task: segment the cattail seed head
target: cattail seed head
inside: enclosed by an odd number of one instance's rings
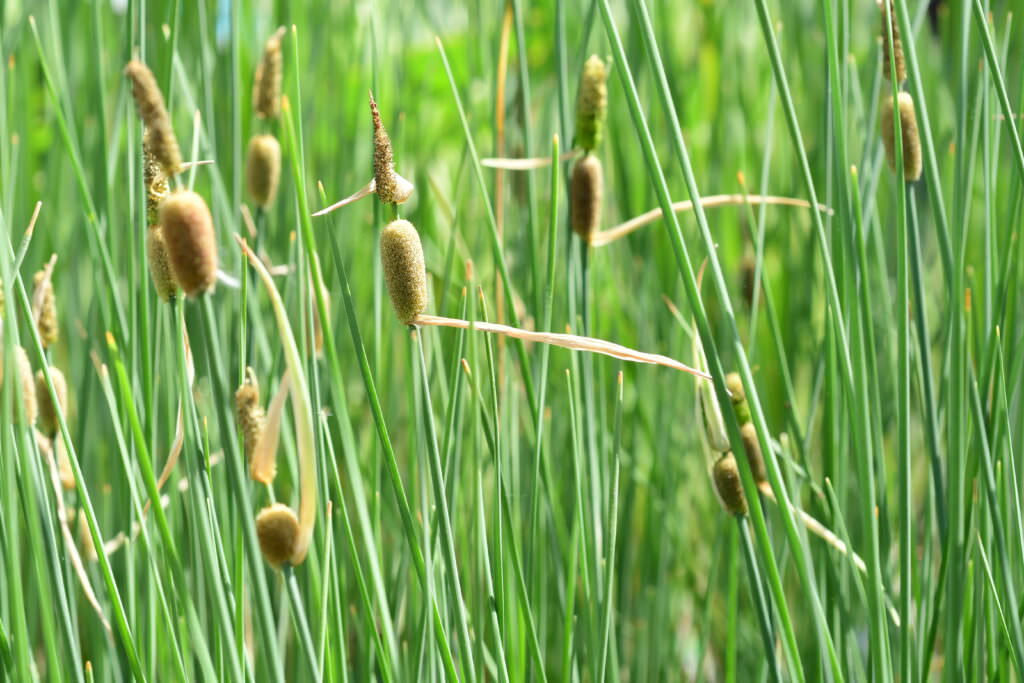
[[[168,259],[175,280],[188,296],[196,296],[212,288],[216,280],[217,262],[216,239],[211,215],[206,203],[200,195],[188,190],[181,190],[168,195],[160,205],[160,225]]]
[[[597,55],[592,55],[584,64],[579,87],[576,114],[576,144],[585,151],[595,150],[601,141],[607,109],[607,70],[603,61]]]
[[[411,324],[416,317],[426,309],[428,297],[427,292],[425,261],[419,236],[413,225],[405,220],[399,219],[392,222],[381,232],[380,249],[383,268],[388,290],[396,315],[403,324]]]
[[[751,469],[755,481],[759,483],[766,481],[767,477],[763,456],[755,427],[752,422],[746,422],[741,427],[740,433]]]
[[[265,413],[263,408],[260,404],[260,396],[258,382],[254,371],[251,367],[247,367],[243,384],[237,390],[235,396],[235,403],[236,421],[243,435],[244,448],[247,459],[251,459],[264,430],[265,420]]]
[[[59,429],[59,423],[57,409],[52,400],[43,370],[38,370],[35,376],[35,381],[38,410],[39,425],[43,432],[48,435],[56,434]],[[58,401],[60,411],[66,418],[68,414],[68,397],[66,380],[64,374],[56,366],[50,366],[50,376]]]
[[[19,395],[15,392],[15,400],[21,399],[27,423],[31,425],[35,423],[38,412],[37,401],[35,389],[35,380],[27,354],[23,347],[17,345],[14,349],[14,364],[17,375]],[[4,375],[2,359],[0,362],[0,387],[3,386]],[[15,415],[17,411],[15,407]]]
[[[371,92],[369,99],[374,131],[374,154],[373,163],[376,194],[382,203],[389,204],[400,203],[398,199],[399,189],[394,169],[393,152],[391,141],[383,125],[377,105]]]
[[[263,54],[255,73],[252,99],[254,111],[259,118],[277,118],[280,114],[281,87],[282,73],[282,61],[281,40],[285,33],[285,27],[280,27],[265,43]]]
[[[725,510],[734,516],[746,515],[748,511],[747,503],[743,489],[736,459],[730,451],[720,457],[714,464],[712,473],[715,486],[720,502]]]
[[[881,130],[887,158],[890,168],[895,170],[895,142],[894,109],[898,110],[900,119],[904,173],[906,182],[913,182],[919,180],[922,170],[922,162],[920,142],[913,99],[909,93],[899,92],[895,108],[892,100],[889,96],[883,99],[881,107]]]
[[[585,242],[589,244],[592,236],[600,228],[602,213],[603,191],[603,173],[601,161],[594,154],[587,154],[574,165],[570,185],[571,219],[573,231]]]
[[[79,509],[76,518],[76,528],[77,542],[81,556],[88,562],[94,562],[98,560],[98,556],[93,542],[86,515],[84,514],[84,510]]]
[[[261,550],[264,557],[269,564],[276,568],[289,561],[295,548],[300,532],[299,522],[294,510],[281,503],[276,503],[262,509],[256,519],[256,529]]]
[[[248,147],[246,172],[249,192],[259,206],[266,208],[273,202],[278,189],[281,167],[281,147],[277,139],[273,135],[265,134],[252,137]]]
[[[895,64],[896,82],[901,83],[907,79],[903,49],[898,25],[894,9],[890,0],[886,0],[881,7],[881,28],[880,33],[882,45],[883,67],[882,75],[886,80],[890,80],[893,61]],[[893,50],[890,55],[887,23],[891,24],[893,46]],[[888,15],[886,10],[888,4]]]
[[[159,213],[159,204],[168,193],[169,189],[167,179],[153,150],[150,130],[147,128],[143,136],[143,162],[144,181],[146,189],[146,199],[147,225],[157,224]]]
[[[156,224],[152,224],[147,228],[146,245],[148,266],[154,287],[161,300],[169,301],[176,295],[177,285],[173,276],[168,258],[166,245],[164,240],[162,228]]]
[[[39,317],[37,326],[43,348],[48,348],[58,341],[59,331],[55,296],[51,277],[47,280],[45,271],[37,271],[33,277],[34,289],[33,300],[40,302]]]
[[[124,73],[131,79],[133,93],[138,113],[149,132],[149,140],[152,153],[168,178],[172,177],[180,170],[182,163],[180,151],[164,101],[162,94],[150,69],[139,60],[131,60],[125,68]]]
[[[744,303],[749,311],[753,306],[754,294],[756,290],[756,261],[754,255],[749,252],[745,252],[741,261],[741,292]]]
[[[731,399],[737,420],[741,426],[751,421],[751,417],[741,377],[738,373],[727,373],[726,380],[726,386],[731,396]]]

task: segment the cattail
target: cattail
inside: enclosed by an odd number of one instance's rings
[[[371,92],[369,98],[374,130],[374,156],[373,160],[375,188],[378,197],[382,203],[399,203],[398,198],[399,190],[394,169],[392,143],[382,123],[380,113]]]
[[[261,550],[267,562],[275,568],[291,560],[300,532],[299,522],[294,510],[281,503],[275,503],[262,509],[256,519],[257,534]]]
[[[73,470],[65,443],[63,439],[54,437],[53,442],[57,460],[58,474],[59,479],[62,486],[65,490],[72,490],[76,487],[76,483]]]
[[[909,93],[899,92],[897,102],[900,119],[904,174],[906,182],[913,182],[919,180],[922,170],[922,161],[919,136],[913,99]],[[895,142],[894,109],[893,101],[889,96],[882,100],[881,113],[881,123],[882,135],[889,167],[895,170]]]
[[[152,152],[167,178],[173,177],[180,169],[182,164],[181,155],[168,112],[165,107],[163,96],[150,69],[139,60],[131,60],[125,68],[124,72],[132,81],[133,96],[135,100],[138,113],[149,132],[149,141]]]
[[[45,271],[39,271],[34,274],[33,281],[35,290],[33,296],[34,301],[39,302],[38,330],[43,348],[48,348],[55,344],[59,336],[59,331],[55,296],[52,281],[52,277],[47,279]]]
[[[251,367],[247,367],[245,373],[245,380],[235,393],[235,403],[236,421],[243,435],[244,448],[247,459],[251,459],[261,438],[265,422],[265,414],[260,402],[260,396],[258,382],[254,371]]]
[[[763,456],[755,427],[752,422],[746,422],[741,427],[740,434],[747,456],[750,467],[755,481],[759,483],[766,481],[767,477]]]
[[[583,241],[589,245],[592,235],[600,229],[603,195],[603,174],[601,161],[594,154],[587,154],[575,164],[572,173],[570,191],[572,229]]]
[[[402,324],[412,324],[413,320],[425,310],[428,298],[427,291],[425,263],[419,235],[413,225],[405,220],[399,219],[392,222],[381,232],[380,249],[383,268],[388,290],[396,314]]]
[[[27,423],[31,425],[35,423],[38,411],[35,387],[35,379],[32,372],[31,364],[23,347],[17,345],[14,349],[14,363],[17,374],[20,396],[14,396],[21,399]],[[0,361],[0,387],[3,386],[4,375],[2,358]]]
[[[217,262],[216,242],[211,214],[206,203],[200,195],[188,190],[181,190],[168,195],[160,206],[160,223],[169,263],[175,280],[188,296],[196,296],[212,288],[216,280]]]
[[[741,291],[744,303],[749,311],[753,306],[754,294],[756,290],[756,261],[754,256],[749,252],[745,252],[741,261]]]
[[[586,152],[596,149],[601,140],[607,109],[607,70],[603,61],[594,54],[584,64],[579,87],[576,114],[576,144]]]
[[[53,403],[46,380],[45,373],[41,370],[37,371],[35,378],[36,393],[38,408],[39,423],[42,430],[46,435],[52,435],[58,433],[59,425],[57,406],[66,418],[68,414],[68,399],[66,379],[63,373],[56,366],[50,366],[50,376],[58,401],[57,405]]]
[[[887,80],[891,78],[892,63],[895,62],[896,82],[901,83],[906,80],[906,70],[902,42],[894,9],[890,0],[885,0],[885,4],[882,5],[881,24],[880,32],[882,45],[883,65],[883,77]],[[891,25],[893,50],[890,55],[887,24]]]
[[[88,520],[83,510],[79,509],[76,516],[76,526],[77,542],[80,554],[88,562],[94,562],[98,560],[98,557],[88,524]]]
[[[252,136],[248,147],[246,172],[249,191],[258,206],[266,208],[272,203],[277,193],[280,176],[281,164],[281,149],[280,144],[275,136],[268,134]]]
[[[731,399],[738,422],[741,426],[751,421],[751,417],[742,380],[738,373],[727,373],[726,380],[726,386],[731,396]]]
[[[736,516],[747,515],[748,507],[735,458],[731,452],[726,452],[714,464],[712,473],[715,486],[720,501],[724,509],[731,514]]]
[[[277,118],[280,114],[280,109],[282,70],[282,61],[281,40],[285,33],[285,27],[280,27],[265,43],[263,54],[255,74],[252,99],[254,111],[259,118]]]
[[[152,224],[147,228],[146,245],[148,266],[154,287],[161,300],[168,301],[176,295],[177,286],[172,273],[163,234],[163,229],[158,224]]]
[[[150,129],[146,128],[143,137],[143,162],[144,181],[146,189],[146,205],[147,225],[153,225],[157,223],[159,215],[159,205],[169,191],[167,179],[155,154],[153,148]]]

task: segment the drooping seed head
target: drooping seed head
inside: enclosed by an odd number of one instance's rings
[[[727,373],[726,380],[726,386],[730,394],[735,414],[740,425],[750,422],[751,417],[741,377],[738,373]]]
[[[37,328],[40,336],[40,340],[44,348],[48,348],[55,344],[59,337],[59,330],[56,303],[52,280],[52,272],[50,278],[46,278],[46,272],[41,270],[35,273],[33,279],[34,287],[33,300],[40,302],[39,315]]]
[[[892,65],[895,64],[896,82],[901,83],[907,79],[906,70],[902,43],[894,8],[890,0],[886,0],[881,6],[881,28],[880,33],[882,45],[882,54],[883,58],[882,69],[882,75],[888,81],[891,77]],[[891,24],[893,46],[893,50],[890,55],[887,24]],[[886,5],[888,5],[888,15],[887,17]]]
[[[59,424],[57,408],[53,403],[43,370],[38,370],[35,376],[35,382],[38,411],[39,425],[42,431],[48,435],[56,434],[59,429]],[[66,418],[68,414],[68,399],[66,379],[61,370],[55,366],[50,366],[49,371],[54,390],[57,396],[60,411]]]
[[[235,405],[236,421],[243,435],[244,447],[247,460],[251,459],[262,435],[265,423],[265,412],[260,403],[260,396],[258,382],[254,370],[250,367],[246,367],[245,380],[235,393]]]
[[[289,507],[281,503],[275,503],[262,509],[256,519],[256,527],[258,539],[263,556],[270,565],[276,568],[289,561],[295,548],[300,532],[299,521],[294,511]]]
[[[401,203],[398,200],[399,189],[395,175],[392,145],[388,134],[383,125],[377,105],[371,92],[369,99],[374,131],[374,154],[373,163],[376,194],[382,203],[389,204]]]
[[[746,515],[748,511],[747,503],[743,489],[737,463],[732,453],[727,451],[714,464],[712,474],[715,486],[720,502],[725,510],[734,516]]]
[[[756,482],[760,483],[766,481],[767,477],[764,460],[757,434],[755,426],[752,422],[746,422],[741,427],[740,434],[746,452],[753,476]]]
[[[593,234],[599,230],[602,216],[603,192],[603,171],[601,161],[593,154],[587,154],[573,166],[570,188],[571,220],[573,230],[585,243],[589,244]]]
[[[171,270],[163,235],[163,230],[158,224],[152,224],[147,228],[146,245],[148,267],[154,287],[161,300],[168,301],[174,298],[178,288]]]
[[[155,154],[153,148],[150,129],[146,128],[143,137],[143,161],[144,181],[146,189],[146,199],[147,225],[152,225],[158,223],[159,211],[159,204],[168,193],[169,189],[167,179]]]
[[[165,176],[170,178],[180,171],[182,161],[180,151],[164,101],[162,94],[150,69],[140,61],[132,60],[126,66],[124,72],[132,81],[132,89],[138,113],[149,133],[150,149],[163,170]]]
[[[428,299],[426,279],[425,261],[419,235],[413,225],[406,220],[400,219],[392,222],[381,232],[380,249],[383,268],[388,290],[396,315],[403,324],[411,324],[414,319],[426,309]]]
[[[169,263],[175,280],[187,296],[197,296],[213,287],[216,279],[217,263],[217,249],[212,217],[205,201],[200,195],[188,190],[179,190],[167,196],[160,205],[160,223]]]
[[[280,144],[275,136],[268,134],[252,136],[248,146],[246,174],[249,192],[258,206],[266,208],[273,202],[278,189],[281,167],[281,149]]]
[[[894,107],[891,97],[885,97],[882,102],[880,118],[883,141],[889,166],[895,171],[895,140],[894,109],[898,109],[901,129],[904,174],[906,182],[913,182],[919,180],[922,170],[922,161],[919,132],[917,126],[914,102],[912,96],[906,92],[899,92],[896,107]]]
[[[266,41],[262,56],[256,70],[253,87],[252,104],[255,114],[261,118],[277,118],[280,114],[282,67],[282,61],[281,40],[285,33],[285,28],[281,27]]]
[[[607,109],[607,70],[603,61],[597,55],[593,55],[584,63],[579,87],[576,114],[576,144],[585,151],[595,150],[601,141]]]

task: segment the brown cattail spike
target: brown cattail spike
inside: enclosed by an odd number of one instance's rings
[[[578,146],[587,152],[596,149],[601,141],[607,109],[607,68],[603,61],[594,54],[584,64],[579,87],[577,103],[575,140]]]
[[[427,292],[425,262],[422,247],[418,233],[412,224],[405,220],[400,219],[392,222],[381,232],[380,249],[383,268],[388,290],[396,314],[402,324],[412,324],[415,318],[426,309],[428,297]]]
[[[743,490],[736,460],[732,453],[727,452],[715,462],[712,473],[714,482],[721,504],[726,511],[735,516],[746,515],[748,511],[747,502]]]
[[[371,92],[369,99],[374,131],[374,157],[373,161],[375,185],[375,190],[381,202],[387,204],[399,203],[399,190],[397,180],[395,176],[392,145],[389,136],[383,126],[377,105]]]
[[[909,93],[899,92],[895,109],[898,109],[900,119],[904,175],[907,183],[919,180],[922,169],[922,162],[920,142],[913,99]],[[884,97],[881,107],[881,131],[889,165],[895,172],[895,140],[894,109],[893,100],[889,97]]]
[[[766,481],[767,477],[763,456],[755,427],[752,422],[747,422],[742,425],[740,432],[742,441],[744,446],[754,479],[759,483]]]
[[[162,228],[156,224],[152,224],[147,228],[146,245],[148,266],[154,287],[161,300],[166,301],[173,299],[177,292],[177,286],[172,273],[164,240]]]
[[[59,432],[59,424],[57,408],[52,400],[43,370],[38,370],[35,377],[36,393],[38,408],[39,425],[44,434],[51,436]],[[66,418],[68,413],[68,397],[66,379],[62,372],[55,366],[50,366],[49,371],[54,390],[56,394],[60,411]]]
[[[237,390],[235,396],[235,404],[236,420],[243,435],[244,448],[247,459],[251,459],[263,432],[265,421],[265,414],[260,402],[259,386],[255,373],[251,367],[247,367],[243,384]]]
[[[298,518],[292,509],[282,503],[276,503],[261,510],[256,519],[257,534],[261,550],[267,562],[274,567],[279,567],[290,559],[300,533]]]
[[[592,236],[599,230],[601,222],[603,195],[603,173],[601,161],[594,154],[587,154],[575,164],[572,173],[570,191],[572,229],[583,241],[589,244]]]
[[[751,421],[751,417],[741,377],[738,373],[727,373],[726,380],[726,386],[730,394],[737,420],[741,426]]]
[[[890,0],[886,0],[881,6],[881,28],[880,33],[882,45],[883,65],[883,77],[887,80],[891,78],[893,62],[895,64],[896,83],[901,83],[906,80],[906,70],[902,43],[894,8]],[[887,24],[891,25],[893,48],[891,55],[889,48],[889,40]]]
[[[59,339],[59,330],[55,296],[52,281],[52,274],[50,279],[46,278],[46,271],[39,271],[33,276],[34,289],[33,300],[39,302],[38,330],[43,348],[49,348]]]
[[[147,128],[143,136],[143,166],[146,195],[147,224],[152,225],[158,223],[159,209],[159,204],[169,192],[168,183],[160,164],[155,155],[153,149],[150,130]]]
[[[265,134],[252,137],[249,143],[247,158],[247,175],[248,189],[256,204],[264,208],[268,207],[274,200],[278,189],[281,167],[281,147],[277,139],[273,135]]]
[[[280,114],[281,87],[282,73],[282,61],[281,40],[285,33],[285,27],[280,27],[266,42],[261,60],[258,65],[255,74],[252,99],[254,111],[259,118],[277,118]]]
[[[132,81],[133,95],[139,115],[149,132],[149,139],[152,153],[161,166],[166,177],[171,178],[180,170],[182,163],[181,155],[168,112],[165,107],[163,96],[152,73],[146,65],[137,60],[131,60],[123,71]]]
[[[215,234],[211,215],[206,203],[200,195],[188,190],[181,190],[166,196],[160,207],[160,223],[169,263],[175,280],[186,295],[194,297],[211,289],[215,282],[218,262]]]

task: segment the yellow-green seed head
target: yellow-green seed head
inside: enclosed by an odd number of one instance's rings
[[[587,154],[574,165],[570,185],[571,219],[573,231],[585,242],[589,244],[594,233],[600,229],[602,214],[603,192],[603,173],[601,161],[594,154]]]
[[[759,483],[766,481],[767,477],[764,460],[757,434],[755,426],[752,422],[747,422],[741,426],[740,432],[742,440],[755,481]]]
[[[273,202],[277,192],[280,178],[281,164],[281,147],[277,139],[273,135],[266,134],[255,136],[250,140],[247,157],[247,179],[249,192],[258,206],[266,208]]]
[[[256,519],[256,527],[258,539],[263,556],[270,565],[276,568],[289,561],[292,555],[300,533],[299,521],[294,511],[283,503],[275,503],[262,509]]]
[[[165,177],[172,177],[180,170],[182,163],[180,151],[164,101],[162,94],[150,69],[140,61],[132,60],[126,66],[124,72],[131,80],[133,93],[138,113],[148,131],[151,150],[163,170]]]
[[[147,228],[146,245],[148,267],[154,287],[160,299],[164,301],[170,301],[176,294],[178,289],[172,273],[164,240],[162,228],[156,224],[152,224]]]
[[[577,146],[587,151],[595,150],[601,141],[607,109],[607,69],[603,61],[594,54],[584,64],[580,82],[577,101],[575,138]]]
[[[374,131],[374,154],[373,163],[376,194],[381,202],[387,204],[399,203],[399,188],[394,168],[393,151],[390,139],[383,125],[377,105],[371,93],[369,99]]]
[[[266,42],[261,60],[257,67],[254,80],[252,100],[253,109],[256,115],[261,118],[277,118],[280,112],[282,69],[282,61],[281,40],[285,33],[284,27],[280,27]]]
[[[413,225],[406,220],[400,219],[392,222],[382,231],[380,241],[380,251],[384,274],[392,304],[398,318],[404,324],[411,324],[417,316],[426,309],[428,299],[424,256],[419,236]]]
[[[235,393],[235,405],[236,421],[243,435],[244,449],[247,460],[251,458],[262,435],[265,422],[265,412],[260,403],[260,396],[258,382],[252,367],[247,367],[245,380]]]
[[[712,473],[715,486],[720,502],[725,510],[734,516],[747,515],[748,508],[735,458],[731,452],[726,452],[714,464]]]
[[[738,373],[727,373],[726,380],[726,386],[731,396],[731,399],[737,419],[740,425],[750,422],[751,417],[741,377]]]
[[[147,128],[143,136],[143,159],[144,181],[146,189],[146,199],[147,225],[157,224],[159,213],[159,204],[169,191],[168,183],[160,164],[153,150],[150,130]]]
[[[212,218],[208,206],[201,196],[188,190],[179,190],[167,196],[160,206],[160,223],[169,263],[175,280],[185,293],[191,297],[197,296],[211,289],[215,283],[218,263],[216,241]]]
[[[59,337],[59,330],[55,296],[52,281],[52,277],[44,282],[45,276],[45,271],[38,271],[33,278],[34,287],[33,300],[40,301],[39,317],[37,326],[43,348],[48,348],[55,344]]]
[[[35,376],[36,392],[38,411],[39,428],[47,435],[55,435],[59,430],[59,423],[57,409],[52,400],[43,370],[38,370]],[[67,419],[68,411],[68,396],[66,380],[64,374],[56,366],[50,366],[49,370],[54,390],[57,396],[60,411]]]
[[[36,421],[38,410],[35,388],[35,380],[29,359],[23,347],[17,345],[14,349],[14,362],[18,383],[15,400],[20,399],[22,404],[27,423],[31,425]],[[3,385],[4,376],[2,359],[0,359],[0,389]],[[13,415],[18,414],[15,406]]]
[[[896,107],[894,107],[891,97],[885,97],[882,102],[880,118],[883,141],[889,166],[895,171],[895,139],[894,110],[898,109],[901,128],[904,176],[907,183],[919,180],[922,170],[922,162],[920,140],[913,98],[909,93],[899,92]]]

